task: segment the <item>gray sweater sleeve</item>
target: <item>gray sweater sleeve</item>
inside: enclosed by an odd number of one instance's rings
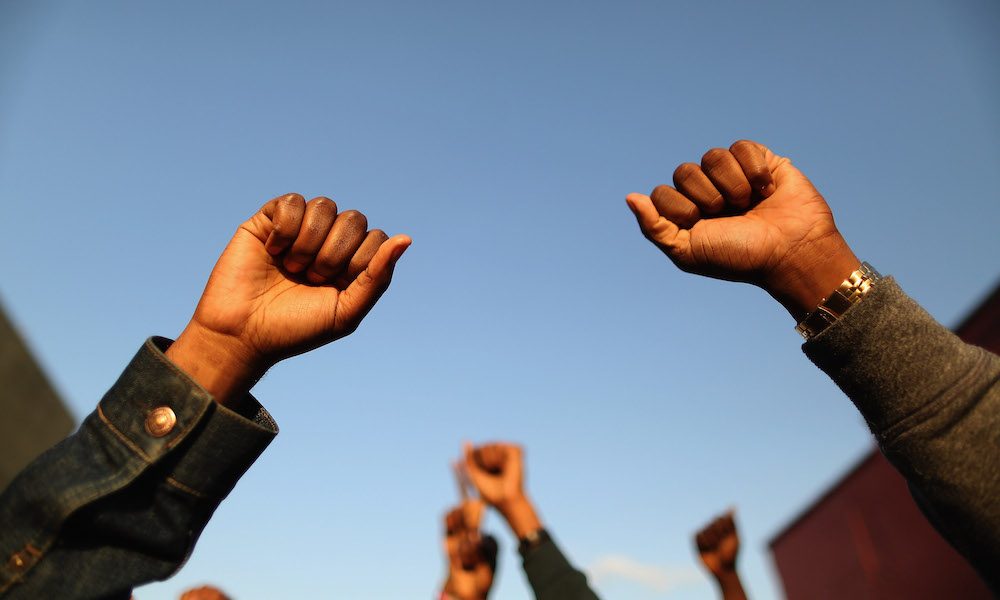
[[[850,397],[866,420],[885,456],[904,475],[919,505],[940,533],[973,564],[995,590],[1000,590],[1000,480],[1000,356],[964,343],[911,300],[890,277],[877,284],[863,301],[848,310],[843,317],[803,346],[804,353]]]

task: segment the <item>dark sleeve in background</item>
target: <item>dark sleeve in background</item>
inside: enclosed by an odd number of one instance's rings
[[[171,342],[160,337],[148,340],[95,410],[84,421],[78,431],[39,457],[20,473],[0,497],[0,598],[128,598],[134,586],[169,577],[183,564],[215,509],[278,432],[273,419],[251,396],[246,399],[239,414],[216,403],[210,395],[171,363],[162,353]],[[169,407],[176,416],[176,425],[163,437],[152,436],[145,428],[147,415],[158,407]]]
[[[877,284],[863,301],[849,309],[844,316],[802,347],[807,356],[833,379],[862,412],[883,453],[908,481],[917,503],[940,533],[972,564],[995,591],[1000,590],[1000,358],[984,349],[964,343],[908,297],[890,277]]]
[[[522,554],[524,571],[537,600],[598,600],[596,593],[589,587],[585,575],[574,568],[550,538],[535,547],[528,550]]]

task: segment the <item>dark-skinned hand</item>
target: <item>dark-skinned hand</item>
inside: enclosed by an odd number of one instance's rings
[[[807,178],[787,159],[752,141],[742,140],[734,143],[729,149],[715,148],[705,153],[700,164],[683,163],[673,172],[673,186],[659,185],[648,195],[630,193],[626,199],[644,235],[684,271],[720,279],[752,283],[767,290],[797,319],[804,317],[860,265],[838,230],[826,201]]]
[[[167,352],[168,357],[223,403],[242,395],[273,364],[285,358],[305,352],[354,332],[390,284],[394,265],[411,242],[405,234],[389,237],[379,229],[369,230],[365,215],[355,210],[339,212],[335,202],[322,196],[306,202],[299,194],[286,194],[270,201],[240,227],[216,263],[192,320]]]

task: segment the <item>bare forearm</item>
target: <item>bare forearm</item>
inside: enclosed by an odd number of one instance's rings
[[[178,338],[164,353],[170,361],[211,394],[218,403],[235,409],[260,377],[264,374],[266,368],[255,361],[235,344],[220,334],[208,331],[193,323],[188,325]]]
[[[790,314],[798,323],[811,312],[860,266],[861,262],[847,244],[838,231],[825,238],[807,253],[802,253],[783,267],[770,278],[764,287]]]
[[[518,539],[523,539],[528,535],[542,528],[542,524],[533,505],[526,496],[519,496],[497,507],[500,512],[508,523],[513,532]]]
[[[734,570],[723,574],[717,577],[716,581],[719,587],[721,594],[723,600],[748,600],[738,574]]]

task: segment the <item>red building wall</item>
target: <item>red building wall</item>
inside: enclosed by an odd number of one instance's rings
[[[958,553],[939,536],[916,506],[903,479],[877,450],[873,451],[833,488],[771,542],[773,556],[788,600],[859,599],[992,599],[987,587]]]

